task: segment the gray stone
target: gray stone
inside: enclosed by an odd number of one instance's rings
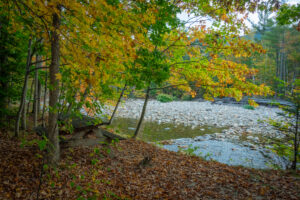
[[[277,114],[280,109],[273,107],[259,107],[254,110],[246,110],[242,106],[222,104],[222,105],[212,104],[206,101],[202,102],[193,101],[191,102],[186,101],[182,102],[178,101],[174,101],[167,104],[161,103],[155,100],[150,100],[148,104],[145,120],[148,121],[156,121],[159,123],[164,123],[169,122],[178,125],[188,125],[194,127],[203,125],[224,127],[227,126],[231,127],[228,132],[224,132],[228,134],[228,138],[232,138],[231,134],[240,134],[246,131],[249,135],[261,133],[263,136],[284,137],[279,132],[265,122],[259,123],[258,120],[262,121],[271,117],[273,119],[281,119]],[[139,100],[128,99],[118,110],[117,116],[133,118],[138,119],[143,105],[143,100]],[[113,109],[112,107],[105,113],[109,115]],[[110,108],[110,105],[105,107]],[[253,138],[249,139],[253,141]],[[260,140],[254,139],[258,141]]]
[[[254,138],[254,137],[250,135],[250,136],[245,137],[250,140],[253,140]]]

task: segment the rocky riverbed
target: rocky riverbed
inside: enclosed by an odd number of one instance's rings
[[[242,105],[224,104],[217,104],[209,102],[183,101],[176,101],[168,103],[162,103],[152,99],[148,104],[145,118],[143,131],[140,135],[141,139],[151,142],[160,141],[164,148],[174,151],[181,149],[196,148],[195,153],[197,155],[217,160],[224,163],[235,165],[242,165],[257,168],[269,168],[269,162],[285,168],[286,162],[267,149],[271,147],[269,138],[279,138],[284,136],[266,122],[269,118],[276,119],[281,118],[277,114],[281,110],[275,107],[268,107],[262,106],[258,107],[253,110],[245,109]],[[121,130],[121,132],[133,135],[138,120],[144,103],[142,100],[135,100],[129,99],[122,104],[117,113],[116,119],[112,126]],[[107,109],[107,114],[111,113]],[[114,109],[111,106],[110,110]]]
[[[144,120],[149,121],[155,121],[159,123],[173,123],[176,125],[182,125],[189,126],[193,128],[197,128],[204,126],[227,127],[222,133],[214,133],[213,137],[220,139],[228,139],[237,140],[239,139],[248,140],[255,143],[263,142],[266,138],[273,137],[282,137],[282,135],[266,122],[269,118],[278,119],[281,117],[276,114],[281,110],[275,107],[270,107],[260,106],[252,110],[246,109],[242,106],[238,105],[225,104],[219,105],[207,101],[203,102],[185,101],[177,101],[166,103],[162,103],[155,100],[149,100],[146,113]],[[117,117],[139,119],[144,101],[142,100],[135,100],[129,99],[123,103],[121,107],[118,110]]]

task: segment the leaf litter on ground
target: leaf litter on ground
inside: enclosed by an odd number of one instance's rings
[[[0,199],[36,199],[39,186],[39,199],[290,199],[300,199],[300,184],[299,173],[292,173],[288,171],[272,170],[259,170],[236,166],[230,166],[213,161],[206,161],[196,156],[191,156],[180,153],[171,152],[139,140],[130,140],[121,141],[115,145],[100,144],[92,147],[79,147],[62,149],[61,161],[55,169],[43,166],[43,161],[38,145],[20,147],[21,141],[0,135]],[[42,167],[44,171],[41,179],[41,172]]]

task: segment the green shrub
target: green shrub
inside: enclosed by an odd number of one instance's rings
[[[156,97],[158,101],[163,102],[170,102],[174,100],[174,97],[170,95],[166,94],[158,94],[160,95],[156,95],[158,96]]]
[[[185,101],[191,101],[192,100],[192,96],[190,95],[184,95],[183,97],[182,95],[182,100]]]
[[[175,96],[172,96],[173,100],[173,101],[177,101],[181,99]]]
[[[253,106],[249,105],[244,105],[243,108],[251,110],[255,110],[255,108]]]

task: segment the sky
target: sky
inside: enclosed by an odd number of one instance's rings
[[[257,24],[259,20],[258,15],[258,13],[251,13],[248,15],[248,19],[255,23],[256,24]],[[177,16],[182,20],[187,20],[191,17],[188,17],[187,13],[182,13],[179,15]],[[299,4],[300,2],[300,0],[288,0],[285,2],[291,5]],[[251,28],[252,28],[252,25],[251,24],[248,20],[245,22],[248,27]],[[210,24],[208,23],[207,23],[208,25]]]
[[[252,21],[252,22],[257,23],[259,19],[258,16],[258,14],[256,13],[252,13],[254,14],[249,14],[248,18]],[[287,3],[288,4],[292,5],[299,4],[300,2],[300,0],[290,0],[286,1]],[[249,28],[250,28],[252,27],[250,22],[248,20],[246,23]]]

